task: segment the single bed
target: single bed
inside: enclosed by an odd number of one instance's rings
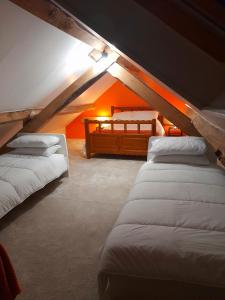
[[[164,299],[183,300],[220,300],[225,299],[225,176],[223,171],[215,166],[195,166],[180,164],[168,164],[147,162],[143,165],[138,174],[134,185],[130,193],[128,201],[123,208],[112,230],[107,239],[101,254],[98,280],[100,299],[116,300],[125,299],[160,300]]]
[[[49,183],[64,174],[68,174],[68,156],[65,137],[64,135],[54,135],[55,136],[59,136],[61,148],[54,154],[48,157],[42,156],[12,154],[9,152],[0,156],[0,188],[1,192],[0,203],[0,219],[9,212],[9,211],[22,202],[32,194],[41,189]]]
[[[162,117],[155,111],[147,107],[119,107],[111,106],[111,112],[112,118],[109,120],[102,120],[84,119],[85,126],[86,156],[89,159],[93,153],[110,154],[133,155],[142,156],[147,156],[148,141],[150,136],[162,135],[166,134],[161,123]]]

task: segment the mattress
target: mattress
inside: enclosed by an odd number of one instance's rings
[[[107,239],[101,254],[99,273],[99,279],[100,295],[103,295],[110,284],[109,280],[110,276],[117,276],[186,283],[210,287],[225,288],[225,176],[223,171],[215,167],[203,167],[178,164],[155,164],[148,162],[143,165],[138,174],[134,185],[130,193],[129,198],[122,210],[112,230]]]
[[[0,156],[0,188],[1,192],[0,203],[0,218],[6,214],[13,208],[22,202],[28,197],[35,192],[42,188],[47,184],[57,178],[61,176],[67,169],[67,162],[65,156],[62,154],[54,154],[49,157],[40,156],[22,155],[9,154],[5,154]]]

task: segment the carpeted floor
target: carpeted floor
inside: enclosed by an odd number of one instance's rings
[[[28,199],[21,205],[12,211],[0,221],[0,241],[7,249],[12,260],[23,291],[17,300],[97,300],[97,281],[96,277],[99,251],[121,208],[126,199],[139,168],[145,160],[128,158],[96,157],[89,160],[81,157],[81,142],[72,140],[69,142],[70,162],[70,177],[55,181]]]

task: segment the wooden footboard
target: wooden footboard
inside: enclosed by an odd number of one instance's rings
[[[156,135],[156,119],[145,121],[147,120],[110,120],[104,121],[84,119],[85,126],[86,148],[86,157],[90,158],[92,153],[111,154],[133,155],[140,156],[146,156],[147,154],[148,140],[150,136]],[[152,129],[143,131],[141,129],[141,124],[151,124]],[[137,130],[131,131],[127,129],[128,124],[133,124],[137,125]],[[123,125],[123,130],[115,130],[115,125],[118,124]],[[97,129],[92,132],[90,130],[90,125],[97,125]],[[104,129],[104,125],[110,125],[110,128],[106,130]]]

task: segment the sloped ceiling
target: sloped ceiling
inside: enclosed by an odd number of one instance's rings
[[[93,60],[87,56],[91,50],[91,47],[37,18],[14,4],[6,0],[1,0],[0,3],[0,112],[21,110],[29,108],[40,108],[44,107],[78,77],[89,67],[93,64]]]
[[[107,73],[100,79],[94,84],[90,87],[82,94],[72,102],[69,106],[73,106],[87,104],[91,104],[95,102],[100,96],[114,84],[117,80],[109,74]],[[57,114],[46,123],[40,128],[39,132],[48,132],[55,133],[53,132],[61,133],[65,133],[65,127],[81,114],[79,113],[71,113],[69,114]]]
[[[126,55],[169,87],[185,98],[198,108],[207,106],[224,91],[225,73],[224,64],[219,62],[195,45],[169,27],[164,23],[132,0],[126,0],[120,1],[119,7],[112,1],[97,0],[93,1],[87,0],[78,1],[68,0],[54,0],[87,26],[99,35],[106,41],[113,45]]]

